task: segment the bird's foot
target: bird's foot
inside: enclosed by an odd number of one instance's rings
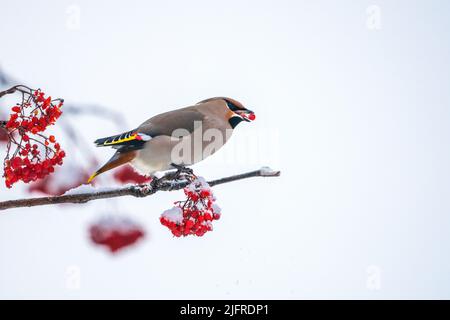
[[[189,174],[193,174],[193,170],[192,169],[185,166],[172,163],[171,166],[176,169],[180,172]]]
[[[162,183],[163,176],[162,178],[152,177],[152,179],[149,184],[151,190],[155,190],[159,189],[159,188]]]
[[[194,174],[192,169],[182,166],[174,164],[171,164],[172,167],[176,169],[176,171],[172,171],[168,172],[161,177],[159,177],[153,176],[151,182],[150,180],[150,184],[153,188],[157,188],[167,182],[171,182],[183,180],[191,181],[197,177]]]
[[[184,166],[175,164],[172,163],[171,166],[178,170],[168,175],[174,174],[171,176],[172,180],[179,180],[182,178],[188,179],[189,180],[193,177],[195,177],[193,170]]]

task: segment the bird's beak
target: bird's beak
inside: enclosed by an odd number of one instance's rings
[[[245,110],[241,110],[235,111],[238,115],[242,117],[245,121],[250,122],[255,120],[256,118],[256,116],[254,112],[250,110],[246,109]]]

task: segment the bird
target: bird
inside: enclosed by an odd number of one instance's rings
[[[213,97],[199,102],[194,105],[162,113],[152,117],[133,130],[120,134],[98,139],[94,142],[97,147],[111,147],[116,150],[112,158],[93,174],[89,177],[88,184],[101,174],[125,164],[130,164],[140,173],[147,176],[153,176],[158,172],[174,169],[182,170],[208,157],[222,147],[229,139],[236,126],[242,122],[250,122],[256,119],[255,113],[245,107],[235,99],[224,97]]]

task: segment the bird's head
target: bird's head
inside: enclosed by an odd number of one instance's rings
[[[229,110],[229,118],[228,120],[233,129],[234,128],[242,121],[250,122],[255,120],[256,118],[254,112],[246,108],[239,102],[233,99],[229,98],[223,98]]]
[[[226,97],[214,97],[201,101],[196,104],[209,103],[213,103],[215,109],[219,104],[220,108],[220,116],[224,115],[233,129],[240,123],[243,121],[248,122],[255,121],[256,117],[253,111],[249,110],[236,100]]]

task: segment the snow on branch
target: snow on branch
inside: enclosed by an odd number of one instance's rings
[[[161,178],[152,180],[149,184],[127,186],[122,188],[97,189],[88,185],[84,185],[61,196],[46,197],[12,200],[0,202],[0,210],[5,210],[14,208],[31,207],[55,204],[71,203],[74,204],[86,203],[95,200],[120,197],[124,196],[145,197],[152,195],[160,191],[170,191],[179,190],[185,187],[190,183],[189,179],[181,177],[177,179],[173,172],[169,172]],[[275,171],[266,167],[261,168],[261,169],[236,175],[226,177],[207,182],[211,187],[217,185],[254,177],[276,177],[280,176],[280,171]]]

